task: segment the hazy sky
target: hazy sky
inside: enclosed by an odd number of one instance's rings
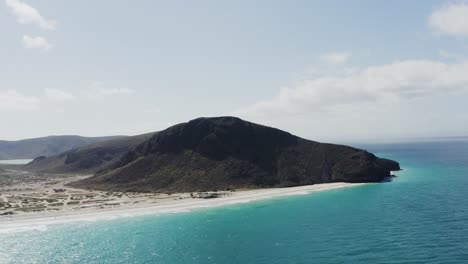
[[[235,115],[248,120],[277,127],[313,140],[383,139],[390,138],[468,135],[468,1],[390,1],[386,0],[326,1],[154,1],[83,0],[77,1],[49,0],[1,0],[0,9],[0,139],[16,139],[56,134],[76,134],[89,136],[144,133],[163,129],[170,125],[202,116]]]

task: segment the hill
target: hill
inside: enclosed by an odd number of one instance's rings
[[[23,169],[30,171],[54,173],[78,173],[83,174],[94,173],[120,160],[123,155],[153,135],[152,133],[135,136],[120,137],[98,142],[69,150],[59,154],[48,157],[42,156],[38,157],[28,164],[23,167]]]
[[[0,141],[0,160],[23,159],[32,159],[41,156],[51,156],[71,149],[80,147],[97,142],[108,140],[116,137],[92,137],[70,136],[48,136],[50,137],[45,137],[13,141]]]
[[[216,118],[199,118],[186,123],[176,125],[153,135],[125,154],[116,162],[101,170],[92,177],[70,184],[74,187],[107,190],[132,191],[179,192],[247,188],[295,186],[331,182],[379,182],[390,176],[390,172],[399,169],[399,164],[393,161],[379,158],[367,151],[341,145],[327,144],[306,140],[277,129],[252,123],[233,117],[218,117]]]

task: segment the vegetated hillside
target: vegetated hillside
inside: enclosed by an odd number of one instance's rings
[[[32,159],[41,156],[51,156],[75,148],[102,141],[111,139],[116,137],[92,137],[70,136],[51,136],[47,137],[37,138],[14,141],[0,141],[0,160],[17,159]]]
[[[154,135],[124,155],[115,163],[91,177],[71,184],[74,187],[108,190],[130,191],[177,192],[247,188],[295,186],[331,182],[380,182],[390,175],[390,171],[399,170],[399,164],[393,161],[379,158],[366,151],[346,146],[320,143],[300,138],[280,130],[244,121],[234,117],[219,117],[217,118],[200,118],[171,127]]]
[[[123,155],[144,141],[151,137],[154,133],[152,133],[135,136],[121,137],[95,143],[81,147],[72,149],[56,155],[48,157],[42,156],[35,159],[30,163],[24,166],[23,169],[31,171],[54,173],[76,173],[83,174],[94,173],[120,160]]]

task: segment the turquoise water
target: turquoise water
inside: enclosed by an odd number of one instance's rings
[[[17,165],[27,164],[28,163],[32,161],[32,159],[18,159],[14,160],[0,160],[0,164]]]
[[[17,233],[0,234],[0,263],[468,263],[468,143],[460,142],[426,143],[360,146],[389,158],[397,159],[405,170],[398,173],[399,177],[389,183],[370,185],[298,196],[261,201],[248,204],[176,214],[127,218],[117,220],[49,226],[47,230]]]

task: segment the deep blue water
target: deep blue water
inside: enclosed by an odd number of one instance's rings
[[[269,263],[468,263],[468,142],[435,142],[425,143],[359,146],[385,157],[399,160],[404,170],[397,173],[398,177],[389,183],[375,184],[298,196],[261,201],[248,204],[176,214],[139,217],[89,223],[77,223],[51,226],[45,231],[0,234],[0,263]]]

